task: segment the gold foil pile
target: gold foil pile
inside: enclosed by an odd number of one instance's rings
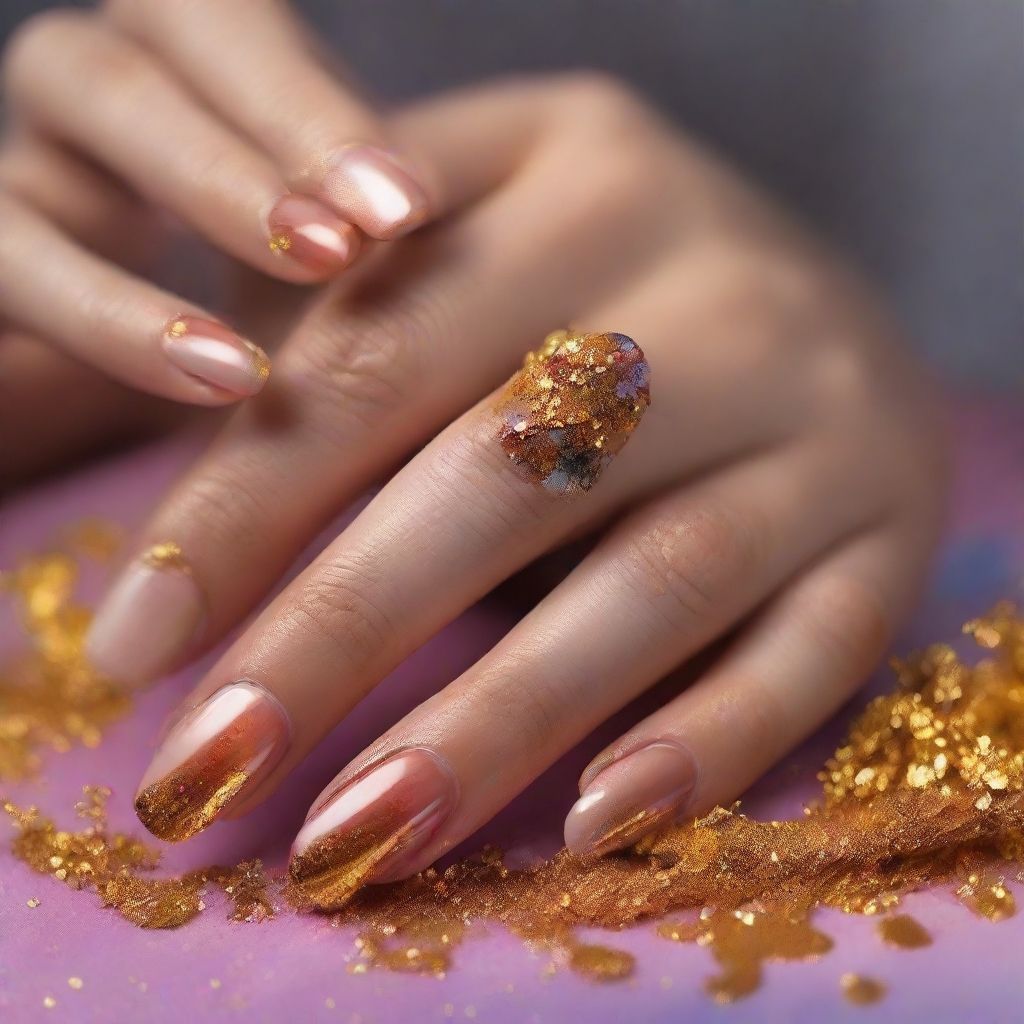
[[[995,922],[1016,911],[1005,878],[1024,848],[1024,624],[1009,605],[965,627],[988,655],[974,666],[960,660],[949,646],[937,645],[897,666],[897,688],[870,702],[821,772],[822,802],[795,821],[755,821],[733,807],[649,837],[628,852],[585,863],[565,851],[529,869],[511,870],[494,849],[395,885],[366,887],[334,919],[358,930],[356,974],[374,967],[440,975],[451,969],[454,950],[476,924],[499,924],[571,968],[600,981],[628,977],[634,967],[632,954],[608,945],[583,942],[576,935],[582,926],[613,930],[652,921],[665,939],[705,946],[718,965],[706,988],[719,1001],[736,999],[756,990],[766,961],[815,959],[827,954],[833,942],[812,917],[821,906],[878,917],[880,941],[906,949],[925,947],[931,939],[918,923],[897,911],[902,895],[930,884],[948,884],[971,911]],[[84,830],[66,833],[35,812],[4,805],[16,828],[12,850],[27,865],[76,889],[90,889],[140,927],[179,927],[202,911],[207,886],[224,888],[238,920],[264,920],[274,915],[267,877],[256,863],[162,879],[152,877],[158,855],[132,837],[109,833],[103,818],[103,791],[91,789],[81,809],[88,819]],[[65,556],[48,556],[27,564],[11,577],[36,652],[0,675],[0,735],[34,737],[21,747],[8,745],[1,777],[21,777],[43,744],[59,749],[84,736],[97,740],[102,727],[126,709],[126,702],[89,675],[79,661],[84,612],[71,604],[72,561]],[[854,1002],[874,1002],[886,991],[878,980],[843,974],[836,987]],[[59,708],[65,694],[73,713]]]

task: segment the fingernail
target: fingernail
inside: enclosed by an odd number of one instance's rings
[[[191,316],[183,316],[174,319],[166,326],[163,338],[163,348],[171,362],[185,372],[219,388],[243,396],[250,396],[260,391],[270,374],[270,360],[262,349],[239,336],[223,325],[207,319]]]
[[[631,436],[650,404],[649,366],[639,345],[626,335],[612,332],[575,335],[563,330],[550,334],[541,348],[527,356],[523,368],[511,378],[498,402],[497,411],[501,419],[500,440],[504,452],[525,478],[558,495],[588,491]]]
[[[171,666],[194,636],[205,614],[203,597],[179,546],[171,541],[151,546],[126,568],[107,593],[92,622],[85,640],[85,657],[99,672],[121,682],[139,684],[152,680]]]
[[[455,807],[458,795],[458,783],[450,767],[436,754],[424,748],[412,748],[396,754],[347,785],[321,807],[301,829],[293,845],[289,871],[293,888],[301,902],[321,911],[342,907],[364,883],[388,879],[400,866],[425,847]]]
[[[271,250],[289,258],[322,276],[338,272],[352,262],[359,245],[359,235],[353,226],[337,217],[321,203],[308,197],[295,194],[281,197],[274,206],[268,220],[271,235],[269,243]]]
[[[566,847],[580,855],[599,855],[629,846],[651,831],[670,823],[686,808],[696,783],[697,769],[692,755],[680,745],[670,741],[658,741],[649,744],[609,765],[588,785],[567,816],[564,833]]]
[[[373,238],[390,239],[411,230],[424,222],[429,214],[428,200],[425,192],[395,158],[380,148],[363,144],[342,147],[334,156],[322,180],[321,196],[344,217],[354,222]]]
[[[268,775],[280,761],[289,745],[290,727],[287,714],[277,699],[261,687],[246,680],[224,686],[174,725],[162,743],[143,778],[135,802],[136,813],[144,826],[156,837],[171,842],[184,841],[209,826],[243,790],[249,790]]]

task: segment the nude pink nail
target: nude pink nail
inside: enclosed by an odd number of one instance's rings
[[[393,156],[378,147],[362,144],[345,146],[334,155],[322,180],[320,196],[344,217],[355,223],[374,239],[390,239],[410,231],[424,222],[429,214],[429,202],[424,190]]]
[[[336,792],[314,810],[294,841],[289,869],[291,884],[301,903],[323,910],[341,907],[366,882],[389,880],[400,875],[400,867],[424,849],[450,815],[458,801],[458,784],[452,769],[439,755],[425,748],[408,748],[371,768]]]
[[[261,348],[241,337],[220,323],[195,316],[180,316],[169,322],[163,334],[163,348],[171,362],[185,372],[219,388],[243,396],[250,396],[259,392],[270,375],[270,361]]]
[[[351,224],[341,219],[314,198],[291,193],[280,198],[271,211],[268,222],[271,235],[269,245],[273,251],[295,261],[320,276],[336,273],[351,263],[359,248],[359,234]]]
[[[126,568],[107,593],[92,622],[85,641],[85,654],[91,665],[103,674],[121,682],[139,684],[151,681],[172,666],[196,633],[204,615],[203,597],[178,546],[171,541],[151,546]]]
[[[599,855],[631,845],[650,832],[670,823],[685,810],[696,784],[697,768],[691,753],[675,741],[659,740],[643,746],[605,768],[588,785],[567,816],[564,833],[566,846],[573,852],[583,855]]]

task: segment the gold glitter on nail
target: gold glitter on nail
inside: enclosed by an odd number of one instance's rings
[[[188,333],[188,324],[183,319],[177,319],[170,322],[166,328],[165,333],[168,337],[175,338],[179,338]]]
[[[164,541],[153,544],[138,557],[140,561],[152,568],[179,572],[191,576],[192,569],[179,544],[174,541]]]
[[[588,491],[614,456],[622,449],[650,404],[649,367],[640,347],[624,334],[610,333],[575,335],[560,330],[548,336],[541,348],[527,356],[522,369],[510,380],[497,406],[501,419],[500,440],[505,453],[527,478],[557,495]]]
[[[154,835],[168,842],[179,842],[190,838],[210,825],[228,803],[235,798],[250,778],[249,772],[231,766],[236,754],[232,741],[222,741],[219,749],[209,751],[209,759],[201,770],[176,771],[145,789],[135,800],[135,809],[140,821]]]
[[[271,372],[271,363],[269,357],[263,349],[248,340],[242,339],[243,343],[252,357],[254,371],[260,382],[264,383],[269,379]]]
[[[277,253],[286,253],[292,248],[293,240],[289,235],[282,232],[279,232],[272,235],[268,241],[268,245],[271,251]]]

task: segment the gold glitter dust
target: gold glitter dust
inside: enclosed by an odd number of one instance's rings
[[[840,988],[847,1001],[856,1005],[868,1005],[878,1002],[884,997],[886,990],[885,986],[877,980],[853,973],[845,973],[840,980]]]
[[[913,949],[925,947],[932,944],[932,938],[926,929],[913,918],[907,915],[893,915],[882,918],[877,925],[877,931],[883,941],[890,945],[906,949]]]
[[[243,342],[252,359],[252,364],[258,379],[261,384],[265,383],[269,378],[271,374],[271,363],[269,357],[263,349],[248,340],[242,339]]]
[[[165,332],[168,337],[175,338],[183,337],[188,331],[188,325],[183,319],[177,319],[170,322]]]
[[[41,905],[41,901],[37,898],[33,897],[33,898],[28,899],[26,905],[32,909],[36,908]]]
[[[442,975],[452,968],[457,949],[478,924],[504,927],[553,959],[547,975],[560,964],[611,981],[630,975],[630,953],[580,941],[575,934],[582,927],[616,930],[645,921],[658,922],[660,935],[704,947],[719,965],[707,988],[719,1001],[735,1000],[756,989],[765,963],[775,960],[801,961],[826,954],[832,942],[811,919],[819,906],[879,917],[882,937],[908,931],[891,913],[903,894],[934,884],[948,884],[970,910],[994,922],[1014,914],[1014,900],[1004,881],[1009,862],[1021,860],[1024,849],[1024,623],[1008,604],[968,627],[987,655],[971,666],[942,644],[896,664],[897,687],[869,703],[821,772],[823,801],[792,821],[754,821],[732,807],[645,837],[630,850],[583,862],[566,851],[525,870],[510,869],[494,849],[399,883],[361,888],[331,920],[338,927],[353,927],[359,936],[359,959],[348,967],[357,976],[376,968]],[[0,768],[8,778],[23,776],[45,746],[60,751],[85,740],[85,722],[98,734],[127,709],[127,700],[83,665],[80,645],[89,613],[71,602],[78,567],[67,551],[29,560],[3,578],[29,634],[31,651],[0,670]],[[223,891],[236,921],[263,921],[275,916],[269,881],[259,864],[207,869],[172,878],[156,877],[157,853],[132,837],[107,830],[104,788],[90,787],[79,807],[80,829],[61,829],[37,810],[2,804],[14,827],[11,849],[18,860],[68,889],[88,891],[140,928],[179,927],[207,911],[207,892]],[[851,990],[882,991],[877,982],[860,978]],[[690,911],[695,918],[666,924],[665,916]],[[294,882],[284,895],[295,900]]]
[[[68,977],[68,986],[74,990],[81,990],[83,987],[83,981],[80,977]]]
[[[153,544],[140,555],[140,561],[152,568],[178,572],[187,575],[191,575],[191,566],[185,557],[182,549],[177,542],[169,540]]]
[[[588,491],[614,456],[620,451],[650,405],[649,367],[640,348],[631,338],[614,333],[572,336],[565,330],[550,334],[540,349],[527,355],[522,369],[509,380],[496,409],[501,421],[500,440],[505,453],[527,479],[558,495]]]
[[[42,1002],[44,1007],[48,1009],[52,1009],[56,1007],[58,1001],[52,996],[48,995],[43,998]]]

